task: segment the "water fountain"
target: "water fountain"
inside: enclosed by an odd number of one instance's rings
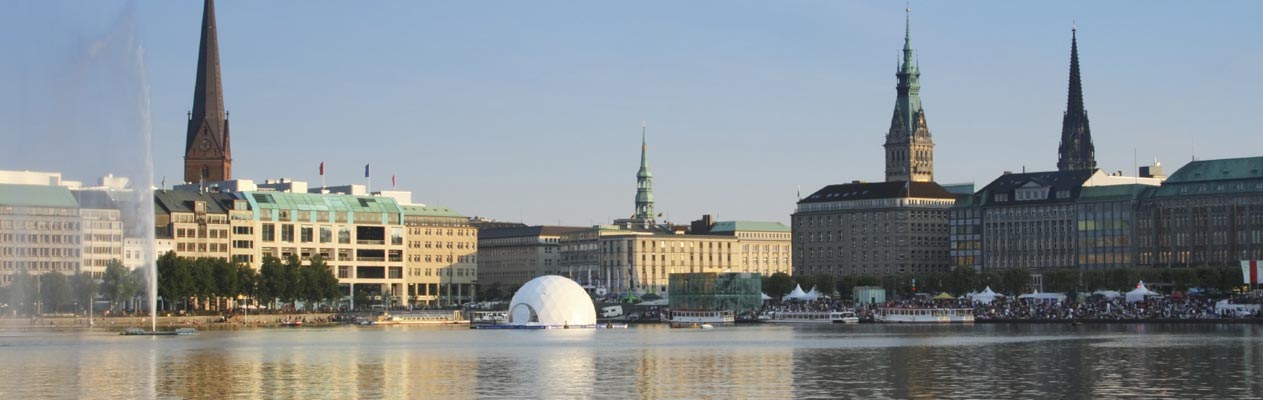
[[[53,172],[42,186],[65,186],[75,191],[104,191],[117,208],[117,221],[107,221],[121,227],[121,237],[129,246],[114,240],[107,247],[118,254],[105,255],[146,271],[143,292],[147,299],[143,307],[149,314],[149,329],[156,332],[156,267],[153,190],[152,128],[144,49],[140,41],[139,12],[135,6],[92,5],[33,7],[10,27],[25,37],[40,37],[40,40],[13,40],[4,50],[20,63],[1,71],[0,89],[13,94],[11,106],[0,100],[0,131],[14,136],[0,153],[2,170]],[[68,259],[50,270],[70,275],[81,271],[100,274],[106,267],[90,260],[77,266]],[[82,242],[83,260],[95,249]],[[49,273],[49,267],[30,268],[35,273]],[[82,225],[94,224],[85,218]]]

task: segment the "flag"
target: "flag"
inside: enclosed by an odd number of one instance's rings
[[[370,176],[370,164],[366,164],[365,166],[365,170],[364,174],[365,178],[369,178]]]
[[[324,162],[322,161],[319,166],[319,174],[320,176],[324,176]]]
[[[1258,260],[1241,260],[1241,265],[1243,276],[1243,283],[1253,285],[1257,285],[1259,282],[1259,269]]]
[[[393,189],[396,185],[396,175],[392,174],[392,187]]]

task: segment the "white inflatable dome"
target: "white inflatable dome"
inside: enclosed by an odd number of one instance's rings
[[[535,278],[523,285],[514,295],[510,303],[508,323],[514,325],[542,325],[564,327],[596,326],[596,313],[591,298],[579,284],[565,277],[549,275]]]

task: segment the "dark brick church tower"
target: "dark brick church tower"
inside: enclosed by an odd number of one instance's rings
[[[232,179],[232,162],[228,120],[224,105],[221,78],[215,17],[213,0],[205,0],[193,106],[189,116],[186,140],[184,181],[188,183],[223,181]]]

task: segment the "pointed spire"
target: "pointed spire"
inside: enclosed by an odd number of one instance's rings
[[[642,149],[640,169],[641,173],[648,173],[649,169],[647,162],[647,144],[646,127],[646,123],[642,120]]]
[[[911,52],[912,48],[910,42],[910,2],[907,2],[905,10],[905,37],[904,52]]]
[[[1096,165],[1089,121],[1084,103],[1079,59],[1077,49],[1077,23],[1072,23],[1072,44],[1066,109],[1063,116],[1063,127],[1059,149],[1058,170],[1086,170],[1095,169]]]
[[[220,139],[219,146],[223,146],[223,121],[225,120],[222,83],[220,73],[220,66],[214,0],[205,0],[199,50],[193,107],[187,140],[187,148],[192,149],[194,137],[205,124],[216,139]]]
[[[654,199],[652,191],[652,174],[649,168],[647,160],[647,148],[646,125],[642,120],[642,147],[640,168],[637,174],[637,178],[636,211],[633,218],[647,225],[652,225],[654,220]]]

